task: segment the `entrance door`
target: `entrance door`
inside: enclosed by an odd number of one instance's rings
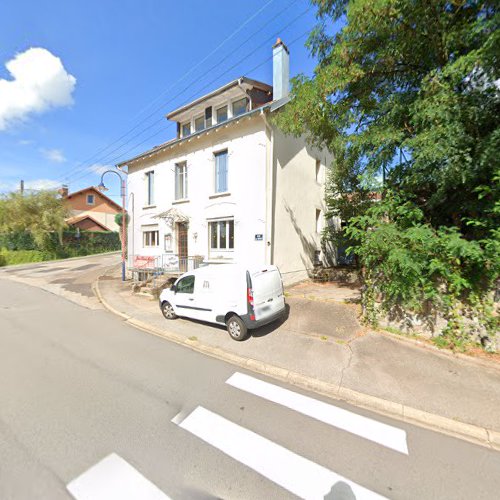
[[[186,223],[177,223],[177,234],[178,248],[179,268],[181,272],[186,272],[188,269],[188,229]]]

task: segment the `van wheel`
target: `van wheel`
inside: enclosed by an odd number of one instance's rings
[[[236,315],[232,315],[228,320],[226,324],[227,328],[229,334],[233,340],[240,341],[245,340],[248,336],[248,330],[241,318]]]
[[[172,306],[169,302],[166,301],[162,303],[161,310],[163,314],[166,319],[171,320],[176,319],[177,317]]]

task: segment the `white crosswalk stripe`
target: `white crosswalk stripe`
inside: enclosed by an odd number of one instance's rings
[[[368,499],[378,499],[385,498],[364,487],[273,442],[222,417],[202,407],[197,407],[194,411],[181,421],[174,419],[175,423],[199,438],[294,494],[304,499],[322,499],[329,494],[335,496],[335,492],[341,490],[352,494],[357,500]]]
[[[121,457],[113,452],[67,485],[68,490],[76,500],[169,500],[169,497]]]
[[[281,405],[325,423],[372,441],[386,447],[404,454],[408,454],[406,432],[403,430],[323,402],[297,393],[281,387],[241,373],[236,372],[225,382],[229,385]]]

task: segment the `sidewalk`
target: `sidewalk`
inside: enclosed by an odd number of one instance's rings
[[[311,301],[303,291],[287,293],[290,317],[282,324],[272,324],[257,331],[245,342],[234,342],[224,328],[186,319],[167,321],[162,316],[157,301],[131,294],[130,284],[122,284],[116,270],[101,277],[95,284],[95,291],[105,306],[128,322],[144,330],[229,362],[317,392],[404,420],[457,436],[487,446],[500,449],[500,367],[480,361],[464,359],[388,335],[370,331],[360,326],[357,320],[357,305],[341,303],[336,294],[316,296]]]

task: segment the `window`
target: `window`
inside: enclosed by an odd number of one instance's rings
[[[187,123],[182,124],[181,129],[181,133],[183,138],[184,137],[189,136],[191,133],[191,125],[188,121]]]
[[[316,210],[316,233],[320,233],[322,229],[321,210],[317,209]]]
[[[180,163],[175,165],[175,199],[178,200],[184,199],[188,197],[187,188],[188,184],[187,173],[187,165],[184,161],[184,163]]]
[[[228,191],[227,176],[227,160],[228,154],[226,150],[216,153],[215,154],[215,193],[222,193]]]
[[[199,116],[201,117],[196,118],[194,123],[195,125],[195,132],[197,132],[203,130],[205,127],[205,120],[204,116]]]
[[[209,222],[210,242],[210,249],[215,250],[234,250],[234,220],[222,220],[220,221]]]
[[[318,158],[316,161],[315,176],[315,178],[317,182],[321,182],[320,176],[321,170],[321,162]]]
[[[157,230],[150,230],[148,231],[143,231],[143,247],[155,247],[159,246],[159,231]]]
[[[212,107],[207,107],[205,110],[205,127],[207,128],[211,126],[212,124]]]
[[[183,278],[179,281],[178,282],[176,286],[176,292],[179,293],[187,293],[191,294],[194,292],[195,276],[191,275]]]
[[[147,205],[153,205],[154,203],[154,171],[151,171],[146,173],[147,185]]]
[[[95,203],[95,199],[93,194],[88,194],[87,197],[87,205],[94,205]]]
[[[226,105],[216,110],[217,123],[221,123],[228,120],[228,109],[227,105]]]
[[[165,252],[169,252],[169,253],[173,251],[173,240],[172,235],[173,234],[169,233],[164,236],[164,248]]]
[[[242,98],[232,103],[233,116],[235,117],[240,115],[246,112],[247,110],[247,105],[248,101],[247,98]]]

